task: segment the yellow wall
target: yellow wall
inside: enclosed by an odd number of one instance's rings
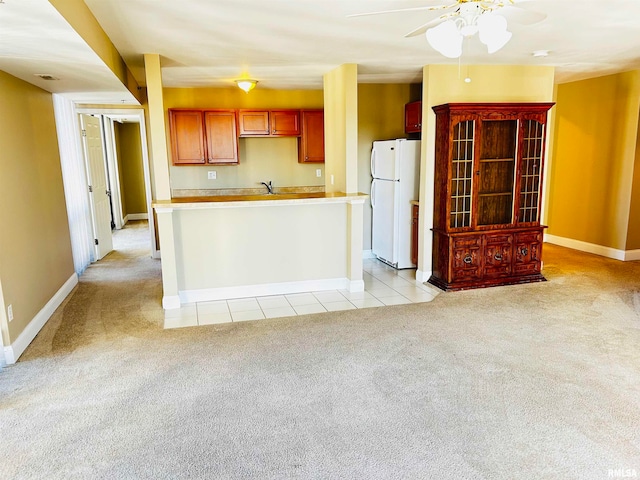
[[[247,109],[251,108],[262,109],[284,109],[323,108],[323,90],[279,90],[263,89],[259,85],[248,94],[236,87],[224,88],[164,88],[163,95],[165,109],[172,108],[196,108]]]
[[[357,64],[344,64],[324,75],[325,131],[325,162],[326,174],[325,191],[330,192],[337,192],[356,193],[358,186],[358,174],[357,170],[358,156],[358,105]]]
[[[124,191],[124,183],[122,163],[121,157],[120,132],[119,124],[114,122],[113,135],[114,133],[114,141],[116,149],[116,153],[118,164],[118,178],[120,189],[119,194],[120,194],[122,214],[123,218],[127,214],[127,210],[126,199]]]
[[[35,316],[74,273],[59,154],[51,94],[0,71],[0,152],[0,206],[0,223],[6,231],[0,236],[0,279],[5,306],[13,305],[14,321],[3,324],[3,340],[5,345],[12,344]]]
[[[550,178],[548,217],[548,234],[620,250],[626,249],[633,180],[633,169],[636,157],[638,126],[638,111],[640,99],[640,72],[630,72],[559,85],[557,91],[555,135]],[[635,243],[638,226],[632,231]]]
[[[370,194],[371,179],[370,170],[370,155],[373,141],[400,138],[407,138],[404,129],[404,107],[411,99],[411,84],[358,84],[358,192]],[[364,207],[363,250],[371,250],[371,208],[370,199],[366,199]]]
[[[279,138],[240,138],[239,143],[240,165],[202,166],[170,166],[171,189],[259,188],[262,181],[272,181],[274,187],[293,186],[324,186],[324,164],[298,164],[298,141],[296,137],[281,137]],[[323,92],[315,90],[296,90],[286,91],[261,89],[259,86],[248,94],[236,87],[230,88],[165,88],[163,97],[165,109],[178,108],[242,109],[246,108],[269,109],[307,109],[323,108]],[[207,171],[216,171],[217,180],[208,180]],[[167,115],[167,148],[171,151],[168,119]],[[321,169],[321,177],[316,176],[316,169]]]
[[[121,192],[123,207],[123,215],[142,213],[147,213],[141,140],[140,137],[140,126],[136,123],[114,123],[117,133],[117,139],[118,157],[121,188]]]
[[[633,179],[633,187],[632,192],[630,213],[629,218],[626,250],[636,250],[640,249],[640,121],[639,119],[636,146]]]
[[[435,161],[435,115],[431,107],[441,104],[460,102],[548,102],[553,101],[554,71],[553,67],[485,65],[465,67],[461,73],[457,65],[430,65],[423,68],[423,101],[421,157],[420,226],[419,258],[418,269],[426,275],[431,271],[431,258],[433,214],[433,180]],[[463,81],[467,74],[471,79],[470,84]]]

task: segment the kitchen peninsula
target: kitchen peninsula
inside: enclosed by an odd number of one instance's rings
[[[153,205],[157,215],[162,254],[163,304],[164,309],[172,309],[188,303],[224,299],[338,289],[344,289],[354,292],[364,290],[362,270],[362,233],[364,194],[322,193],[233,196],[186,197],[157,202]]]

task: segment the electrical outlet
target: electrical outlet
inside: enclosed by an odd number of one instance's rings
[[[215,171],[208,171],[208,179],[211,180],[215,180],[217,177],[217,172]]]
[[[316,169],[316,177],[321,177],[322,175],[322,170],[320,169]]]
[[[9,322],[13,320],[13,310],[12,305],[8,305],[7,309],[8,319]]]
[[[334,176],[333,173],[330,177],[330,182],[332,186],[334,183]]]

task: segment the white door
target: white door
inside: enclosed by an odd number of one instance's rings
[[[380,259],[392,265],[397,264],[397,225],[396,198],[398,182],[386,180],[374,179],[371,186],[372,222],[372,253]]]
[[[84,153],[87,166],[87,175],[89,186],[93,228],[95,241],[95,256],[98,261],[113,249],[112,239],[110,201],[107,180],[104,151],[99,117],[81,114],[81,123]]]

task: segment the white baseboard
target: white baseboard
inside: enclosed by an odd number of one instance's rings
[[[363,250],[362,257],[364,259],[371,259],[376,258],[371,249],[367,250]]]
[[[624,260],[627,261],[635,261],[640,260],[640,249],[636,249],[638,250],[631,250],[625,251],[625,256]]]
[[[164,310],[176,309],[180,308],[181,304],[180,297],[177,295],[173,296],[163,296],[162,302],[163,308]]]
[[[10,346],[4,347],[4,356],[7,364],[14,364],[40,331],[56,310],[73,289],[78,282],[78,277],[75,272],[63,285],[29,323],[23,331],[18,337]]]
[[[365,285],[363,280],[354,280],[349,282],[349,292],[353,293],[358,292],[364,292]]]
[[[640,259],[640,250],[634,250],[626,251],[604,246],[581,241],[564,237],[554,236],[556,235],[544,234],[544,241],[552,244],[561,246],[614,259],[624,261]],[[628,258],[630,257],[637,257],[635,258]]]
[[[129,214],[124,217],[124,221],[125,225],[128,221],[143,220],[148,220],[148,213],[131,213],[133,214]]]
[[[176,307],[174,302],[165,302],[166,297],[163,298],[163,306],[165,309],[174,308],[179,308],[181,304],[228,299],[252,297],[289,294],[317,291],[334,290],[347,290],[355,292],[364,290],[364,283],[362,280],[358,281],[351,281],[346,278],[333,278],[335,279],[312,280],[293,282],[251,285],[192,290],[179,291],[179,303]],[[168,304],[172,306],[167,307]],[[171,299],[175,297],[169,297]]]

